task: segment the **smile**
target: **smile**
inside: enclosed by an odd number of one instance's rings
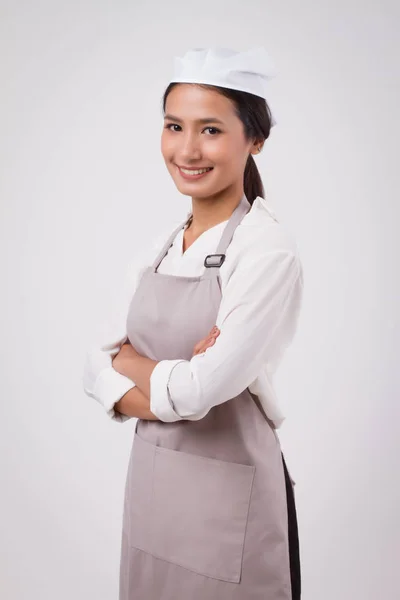
[[[188,169],[180,167],[178,167],[180,174],[186,179],[197,179],[203,176],[209,172],[213,169],[213,167],[209,167],[200,169]]]

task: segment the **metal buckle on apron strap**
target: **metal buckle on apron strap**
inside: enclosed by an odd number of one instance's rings
[[[207,267],[220,267],[223,263],[225,261],[226,255],[224,254],[209,254],[211,255],[207,255],[204,261],[204,266]],[[207,260],[211,258],[211,264],[208,264]],[[218,262],[216,262],[216,257],[219,257]]]

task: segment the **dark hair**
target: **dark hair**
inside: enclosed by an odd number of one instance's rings
[[[206,84],[200,84],[196,83],[190,85],[196,85],[203,88],[215,90],[222,95],[228,98],[233,102],[237,116],[242,121],[244,128],[244,133],[247,140],[256,139],[261,143],[269,137],[271,128],[271,112],[265,99],[247,92]],[[252,154],[249,154],[245,168],[243,185],[245,195],[251,205],[257,196],[265,197],[265,193],[260,174],[257,167]],[[167,87],[163,95],[162,102],[162,109],[165,115],[166,100],[171,90],[180,82],[171,82]]]

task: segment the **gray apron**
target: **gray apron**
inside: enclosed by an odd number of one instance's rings
[[[138,419],[136,425],[126,479],[122,532],[119,600],[292,600],[285,475],[279,438],[255,395],[247,388],[237,396],[213,408],[199,421],[183,420],[171,423]],[[140,354],[154,360],[173,359],[191,360],[195,344],[206,335],[215,324],[221,299],[219,267],[220,257],[212,255],[206,259],[204,273],[199,276],[180,276],[158,273],[157,268],[167,253],[178,231],[188,223],[187,218],[171,235],[152,265],[144,272],[130,304],[127,319],[128,340]],[[215,253],[224,255],[238,225],[250,208],[245,194],[227,222]]]

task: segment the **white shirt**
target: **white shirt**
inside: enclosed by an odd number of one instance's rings
[[[258,196],[248,212],[237,227],[226,252],[226,260],[220,268],[222,298],[215,324],[221,331],[213,346],[188,360],[162,360],[155,366],[150,379],[150,409],[161,421],[170,422],[183,419],[196,420],[203,418],[212,407],[233,398],[247,388],[257,396],[268,418],[279,428],[284,419],[273,385],[273,376],[296,331],[303,297],[303,270],[294,238],[278,220],[268,201]],[[108,323],[108,338],[93,345],[87,354],[83,378],[84,392],[101,403],[112,419],[123,422],[131,417],[115,412],[113,406],[135,383],[112,368],[112,360],[127,339],[126,322],[128,307],[144,269],[153,262],[174,226],[172,225],[139,260],[132,261],[128,269],[125,285],[125,292]],[[158,272],[181,276],[198,276],[204,272],[204,257],[215,252],[228,220],[205,231],[182,255],[183,228],[178,233],[170,249],[158,268]]]

